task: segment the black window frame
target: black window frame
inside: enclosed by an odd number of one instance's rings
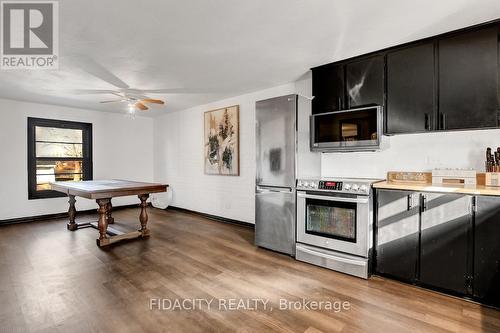
[[[47,190],[37,191],[36,176],[36,161],[41,159],[54,160],[52,157],[44,158],[36,158],[36,138],[35,127],[49,127],[69,129],[75,129],[82,130],[82,151],[83,155],[82,162],[82,180],[93,180],[92,139],[92,123],[88,123],[51,119],[28,117],[27,134],[27,139],[28,147],[27,151],[28,177],[28,200],[51,198],[65,197],[67,194],[51,190]],[[64,158],[58,157],[57,160],[74,160],[74,158]]]

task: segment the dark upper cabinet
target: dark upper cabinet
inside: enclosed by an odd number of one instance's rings
[[[469,293],[468,278],[471,274],[468,264],[470,230],[472,226],[472,197],[466,195],[428,193],[423,194],[424,202],[421,219],[420,283],[454,293],[464,295]]]
[[[319,67],[312,70],[312,90],[314,98],[312,102],[312,114],[317,114],[321,113],[341,110],[345,108],[345,94],[344,75],[345,77],[344,65],[338,64],[332,64]]]
[[[377,190],[377,231],[376,254],[376,272],[407,282],[414,282],[416,277],[417,272],[419,236],[419,194],[414,192],[405,191],[383,190]]]
[[[498,88],[498,28],[495,26],[471,32],[462,33],[439,41],[439,129],[446,130],[497,127],[498,123],[498,118],[497,114],[498,106],[497,92]]]
[[[500,23],[496,22],[488,25],[450,33],[398,47],[359,57],[318,67],[313,69],[313,94],[315,98],[312,103],[313,114],[372,105],[384,106],[384,133],[389,134],[412,133],[428,131],[491,128],[500,127],[500,93],[499,76],[500,48],[499,35]]]
[[[387,54],[387,93],[385,125],[387,134],[394,134],[421,132],[433,130],[435,122],[436,114],[434,88],[434,74],[435,70],[434,55],[434,43],[431,42],[401,49]]]
[[[476,208],[475,226],[474,257],[474,296],[484,302],[495,306],[500,307],[500,243],[499,239],[500,233],[500,198],[481,196],[477,197]]]
[[[384,105],[384,70],[385,64],[383,55],[376,55],[346,64],[346,83],[347,105],[348,108],[352,108],[371,105]]]

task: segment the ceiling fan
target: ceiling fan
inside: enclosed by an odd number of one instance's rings
[[[127,90],[123,90],[108,92],[121,98],[117,99],[111,100],[104,100],[99,103],[106,104],[111,103],[126,102],[128,103],[129,111],[133,111],[136,109],[143,111],[149,110],[149,107],[145,104],[152,104],[165,105],[165,100],[151,98],[145,95],[140,90],[125,89]]]
[[[148,104],[164,105],[166,100],[151,98],[146,94],[180,94],[189,93],[193,94],[206,93],[212,93],[217,92],[204,89],[170,88],[164,89],[150,89],[144,90],[131,88],[131,87],[103,66],[87,56],[79,55],[72,55],[72,60],[77,61],[79,67],[82,67],[84,71],[116,87],[116,89],[105,90],[99,89],[82,89],[70,90],[69,93],[82,95],[87,94],[110,94],[119,97],[119,99],[99,101],[103,104],[124,102],[128,103],[129,111],[131,114],[137,110],[146,111],[150,108]]]

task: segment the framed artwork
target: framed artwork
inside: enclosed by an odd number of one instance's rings
[[[205,174],[212,175],[218,175],[239,176],[239,105],[228,107],[210,111],[204,112],[204,148]]]

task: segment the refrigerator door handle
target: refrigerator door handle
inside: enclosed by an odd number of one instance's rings
[[[291,187],[267,187],[257,186],[256,189],[256,193],[292,193],[293,191]]]

